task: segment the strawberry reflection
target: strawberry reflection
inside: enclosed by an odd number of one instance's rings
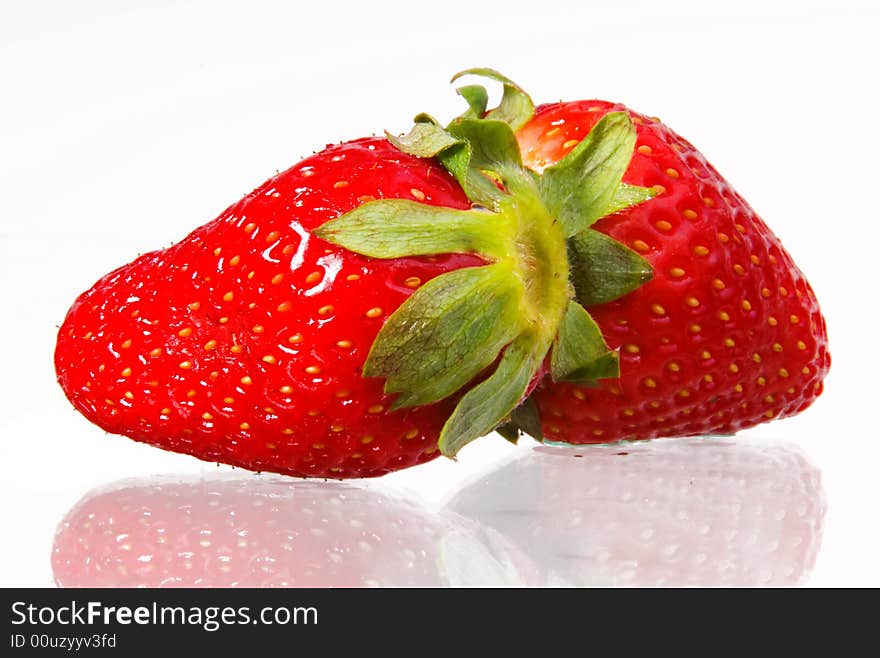
[[[254,476],[183,480],[171,478],[124,481],[89,493],[70,511],[57,530],[52,558],[55,580],[59,586],[122,587],[228,587],[497,586],[534,584],[533,569],[508,543],[449,512],[437,513],[376,490],[332,482],[306,482]]]
[[[798,448],[785,444],[694,438],[587,447],[544,447],[529,451],[455,495],[449,508],[505,535],[539,565],[544,584],[586,586],[790,586],[806,582],[820,547],[825,504],[818,471]]]

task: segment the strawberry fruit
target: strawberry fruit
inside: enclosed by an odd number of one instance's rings
[[[107,431],[208,460],[299,476],[368,478],[444,455],[454,456],[464,444],[496,429],[512,440],[522,433],[571,443],[733,430],[805,408],[817,396],[828,365],[824,325],[810,287],[767,228],[693,148],[658,123],[604,102],[562,104],[535,109],[529,96],[510,80],[486,68],[464,72],[500,81],[504,90],[499,106],[487,111],[487,92],[479,84],[459,88],[469,110],[446,126],[423,114],[407,136],[363,139],[329,147],[275,177],[167,250],[148,253],[102,278],[75,301],[59,331],[55,360],[59,382],[77,410]]]

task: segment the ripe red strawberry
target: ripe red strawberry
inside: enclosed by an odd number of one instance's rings
[[[278,479],[230,477],[206,479],[153,478],[121,481],[88,493],[67,514],[56,531],[51,557],[55,582],[62,587],[408,587],[534,585],[534,568],[509,541],[447,511],[435,512],[375,490],[334,483],[285,482]]]
[[[417,288],[441,273],[482,262],[472,255],[376,260],[351,253],[311,236],[310,230],[374,197],[415,199],[426,204],[467,209],[468,201],[451,176],[439,165],[401,153],[384,138],[371,138],[331,147],[276,176],[169,249],[146,254],[102,278],[73,304],[59,333],[55,359],[60,383],[78,411],[106,430],[204,459],[293,475],[339,477],[374,476],[435,457],[438,434],[451,409],[450,402],[390,413],[392,397],[383,393],[382,380],[361,376],[363,361],[385,319]]]
[[[825,323],[812,289],[772,231],[693,146],[656,119],[632,112],[622,105],[601,101],[581,101],[543,105],[517,134],[525,164],[539,171],[561,159],[608,112],[627,111],[636,125],[637,143],[623,182],[656,189],[657,193],[649,202],[622,210],[600,220],[593,227],[641,254],[653,266],[653,280],[619,300],[587,307],[611,347],[620,351],[620,377],[589,387],[545,380],[533,395],[545,439],[581,443],[711,433],[729,433],[774,418],[796,414],[809,406],[822,391],[822,382],[830,364]]]

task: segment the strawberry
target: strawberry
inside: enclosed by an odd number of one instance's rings
[[[447,511],[434,512],[404,499],[344,483],[291,482],[254,476],[201,479],[168,477],[121,481],[87,493],[59,523],[52,547],[52,565],[55,582],[62,587],[407,587],[534,585],[535,569],[511,543],[492,531],[485,532],[476,524]]]
[[[431,459],[437,451],[437,435],[451,408],[448,402],[390,413],[392,398],[384,393],[381,380],[361,376],[365,356],[385,320],[417,288],[442,273],[482,262],[472,255],[376,260],[354,254],[312,237],[310,230],[374,197],[412,199],[433,207],[468,208],[466,196],[441,166],[400,152],[385,139],[370,138],[330,147],[274,177],[171,248],[146,254],[102,278],[74,302],[59,332],[55,358],[61,385],[78,411],[106,430],[168,449],[247,468],[305,476],[373,476]]]
[[[620,445],[585,446],[574,452],[572,447],[543,446],[518,454],[516,458],[459,491],[448,505],[452,510],[502,534],[534,560],[541,570],[545,585],[602,586],[790,586],[806,582],[821,546],[826,505],[819,471],[797,447],[783,443],[712,438],[686,438],[628,444],[623,452]]]
[[[545,381],[532,396],[544,435],[553,440],[580,443],[711,433],[731,433],[766,420],[796,414],[811,404],[820,393],[830,364],[825,323],[810,285],[772,231],[693,146],[656,119],[632,112],[622,105],[601,101],[579,101],[541,106],[517,135],[526,164],[539,172],[563,158],[606,113],[624,111],[632,117],[637,133],[635,152],[623,178],[624,183],[650,187],[658,193],[650,202],[622,210],[598,221],[593,228],[640,253],[652,267],[654,276],[649,282],[620,300],[597,304],[586,295],[581,297],[612,348],[620,351],[620,377],[591,386]]]

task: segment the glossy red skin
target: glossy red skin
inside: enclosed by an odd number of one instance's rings
[[[437,457],[437,437],[452,407],[450,402],[390,413],[391,398],[382,393],[383,380],[361,377],[362,364],[384,320],[421,284],[442,273],[483,262],[470,255],[379,260],[362,257],[313,237],[309,231],[372,198],[406,198],[459,209],[470,205],[457,183],[439,165],[401,153],[383,138],[368,138],[330,147],[273,178],[171,248],[146,254],[102,278],[75,301],[59,331],[55,359],[58,381],[77,410],[102,428],[162,448],[254,470],[315,477],[373,477]],[[373,318],[370,309],[382,309]]]
[[[629,111],[637,130],[637,147],[623,180],[634,185],[662,186],[663,192],[648,202],[600,220],[594,227],[642,254],[654,268],[654,279],[618,301],[589,308],[611,347],[621,349],[621,377],[592,388],[544,380],[534,393],[545,439],[574,443],[590,443],[712,433],[731,433],[773,418],[794,415],[809,406],[822,391],[822,382],[830,364],[825,323],[812,289],[776,236],[694,147],[658,121],[605,101],[583,101],[539,106],[533,120],[517,133],[525,163],[539,171],[562,158],[607,111]]]

